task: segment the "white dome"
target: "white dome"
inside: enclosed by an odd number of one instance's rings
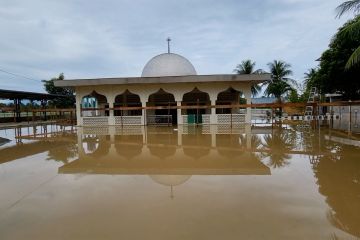
[[[142,72],[142,77],[151,77],[172,76],[195,75],[197,74],[195,69],[191,62],[185,58],[177,54],[171,53],[166,53],[155,56],[151,59],[145,66]]]
[[[149,175],[152,180],[160,184],[167,186],[176,186],[182,184],[191,178],[191,175]]]

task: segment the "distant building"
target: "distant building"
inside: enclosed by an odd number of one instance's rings
[[[277,100],[277,98],[273,97],[262,97],[260,98],[252,98],[251,101],[252,104],[268,104],[275,103]]]

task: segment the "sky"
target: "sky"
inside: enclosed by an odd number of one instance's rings
[[[171,51],[179,54],[190,60],[199,74],[232,74],[233,70],[242,60],[250,59],[256,62],[256,68],[268,70],[267,63],[275,60],[282,60],[291,64],[294,73],[292,78],[301,82],[304,74],[308,69],[317,66],[316,60],[327,47],[331,38],[342,24],[352,16],[348,15],[338,20],[335,9],[343,0],[217,0],[69,0],[0,0],[0,89],[44,92],[41,80],[50,79],[64,73],[66,79],[110,77],[131,77],[140,76],[145,63],[154,56],[167,51],[166,37],[171,37]]]

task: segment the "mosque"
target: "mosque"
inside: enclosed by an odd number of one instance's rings
[[[194,66],[189,60],[179,54],[171,53],[168,39],[168,51],[149,60],[144,67],[140,77],[103,78],[89,79],[59,80],[54,82],[57,87],[71,87],[75,89],[76,95],[76,104],[77,126],[129,125],[156,125],[167,124],[177,125],[200,124],[238,124],[251,122],[251,107],[239,108],[239,104],[251,104],[251,88],[252,84],[258,84],[270,79],[270,74],[230,74],[198,75]]]

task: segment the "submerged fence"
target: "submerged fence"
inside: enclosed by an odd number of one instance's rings
[[[258,117],[275,119],[282,112],[282,116],[286,117],[290,120],[304,120],[300,116],[304,116],[306,106],[312,106],[313,111],[311,119],[328,119],[325,117],[315,117],[320,116],[338,115],[341,118],[348,115],[351,119],[359,117],[360,111],[360,101],[341,101],[343,102],[323,103],[284,103],[250,104],[216,105],[198,105],[176,106],[172,105],[162,106],[130,107],[98,108],[80,108],[81,116],[88,115],[83,113],[89,113],[93,117],[104,117],[112,115],[115,117],[115,121],[119,124],[126,124],[129,119],[125,120],[124,117],[133,117],[132,121],[137,121],[140,116],[131,114],[135,110],[139,110],[144,114],[148,124],[168,124],[174,120],[174,115],[171,114],[171,111],[178,110],[184,118],[184,122],[193,121],[198,122],[201,117],[201,121],[208,122],[210,117],[210,113],[214,114],[220,119],[230,119],[230,121],[236,121],[243,118],[249,108],[251,109],[251,114],[254,118]],[[11,108],[0,108],[0,122],[34,121],[43,120],[66,121],[74,124],[76,118],[76,109],[33,109],[21,111],[20,113]],[[161,114],[155,112],[163,110]]]

